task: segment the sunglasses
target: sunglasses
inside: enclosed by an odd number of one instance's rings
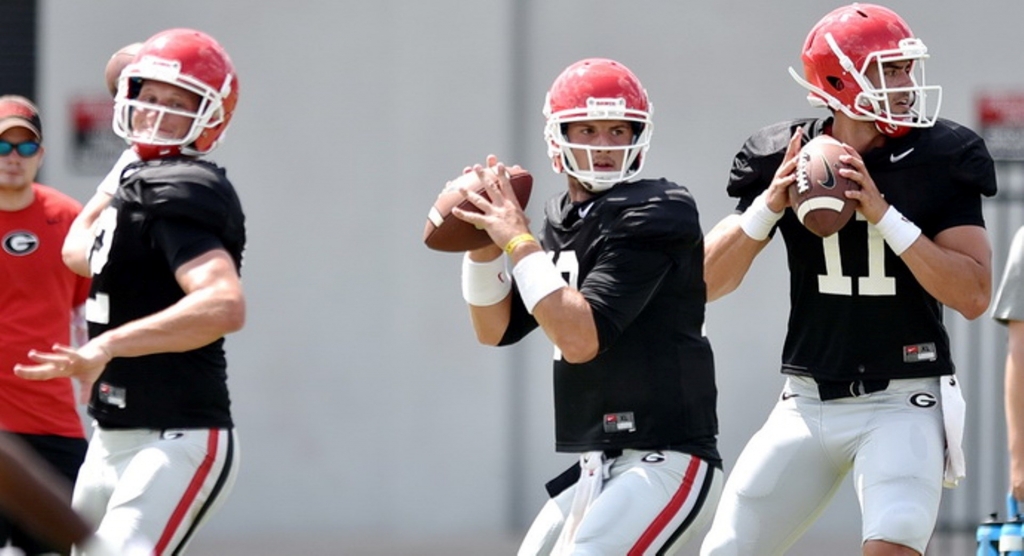
[[[35,155],[40,149],[40,143],[36,141],[25,141],[17,144],[4,140],[0,140],[0,156],[6,156],[10,155],[12,151],[16,150],[21,157],[30,157]]]

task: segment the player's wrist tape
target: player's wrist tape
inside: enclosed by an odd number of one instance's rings
[[[502,301],[511,291],[511,281],[505,269],[505,257],[500,256],[492,261],[484,262],[471,261],[468,251],[463,258],[461,278],[463,299],[469,304],[476,306],[487,306],[494,305]]]
[[[899,256],[915,242],[922,232],[918,226],[908,220],[894,207],[890,205],[887,211],[875,226],[895,254]]]
[[[537,303],[550,294],[568,285],[557,270],[548,254],[542,251],[538,251],[528,255],[520,260],[512,269],[512,273],[527,311],[532,314]]]
[[[529,233],[522,233],[511,238],[504,248],[505,253],[509,256],[511,256],[515,248],[524,243],[531,242],[537,243],[536,237]]]
[[[769,208],[765,200],[766,193],[763,193],[755,198],[752,204],[742,213],[740,221],[740,225],[745,234],[749,237],[755,240],[760,241],[767,239],[771,231],[774,226],[782,216],[784,211],[776,213]]]

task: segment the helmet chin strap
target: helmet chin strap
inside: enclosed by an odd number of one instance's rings
[[[145,161],[181,155],[180,146],[172,145],[156,145],[141,143],[133,143],[132,148],[136,153],[140,159]]]
[[[562,164],[565,172],[577,180],[585,190],[592,192],[602,192],[627,179],[627,169],[616,171],[606,172],[590,170],[586,171],[579,169],[569,153],[563,153]],[[586,149],[590,169],[594,167],[593,159],[593,155],[590,149]]]
[[[911,131],[912,127],[893,124],[893,123],[881,120],[875,120],[875,128],[883,135],[890,138],[897,138],[905,136]]]

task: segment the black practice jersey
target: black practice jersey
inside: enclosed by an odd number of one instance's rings
[[[184,157],[132,164],[125,169],[119,189],[99,220],[99,230],[89,258],[93,277],[88,317],[91,337],[167,308],[185,296],[173,274],[179,266],[212,249],[225,248],[240,269],[245,240],[244,217],[238,197],[222,169],[213,164]],[[89,411],[101,427],[110,428],[219,428],[232,426],[226,376],[226,362],[222,338],[204,347],[181,353],[162,353],[137,357],[112,359],[94,386]]]
[[[812,376],[820,380],[892,379],[944,375],[954,372],[940,303],[924,290],[901,259],[889,248],[874,226],[869,226],[859,213],[838,233],[823,240],[802,226],[790,208],[777,224],[786,244],[790,277],[791,308],[783,355],[783,373]],[[945,229],[963,225],[984,226],[981,197],[996,194],[995,167],[982,139],[969,129],[949,120],[939,120],[933,128],[915,129],[903,138],[887,140],[884,146],[862,155],[869,173],[886,200],[932,239]],[[766,127],[750,137],[734,161],[727,192],[740,200],[737,208],[744,211],[758,194],[767,188],[783,158],[788,141],[797,127],[804,126],[804,142],[830,129],[830,118],[822,120],[795,120]]]
[[[643,180],[619,185],[583,203],[572,204],[565,192],[548,202],[542,244],[570,285],[579,289],[592,308],[599,341],[599,353],[593,360],[580,364],[567,363],[556,351],[554,366],[554,390],[557,451],[572,452],[612,449],[674,449],[718,463],[717,442],[716,392],[712,351],[703,331],[706,297],[703,275],[703,236],[694,199],[685,188],[664,180]],[[513,314],[502,344],[513,343],[538,326],[514,292]]]

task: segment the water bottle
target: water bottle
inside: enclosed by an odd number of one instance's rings
[[[1007,497],[1007,508],[1008,514],[1007,521],[1000,527],[999,544],[999,556],[1024,556],[1024,538],[1022,538],[1022,526],[1021,517],[1018,513],[1017,503],[1011,492]]]
[[[976,535],[977,541],[977,549],[976,556],[998,556],[998,545],[1002,523],[998,522],[997,513],[991,513],[987,520],[983,522],[978,526]]]

